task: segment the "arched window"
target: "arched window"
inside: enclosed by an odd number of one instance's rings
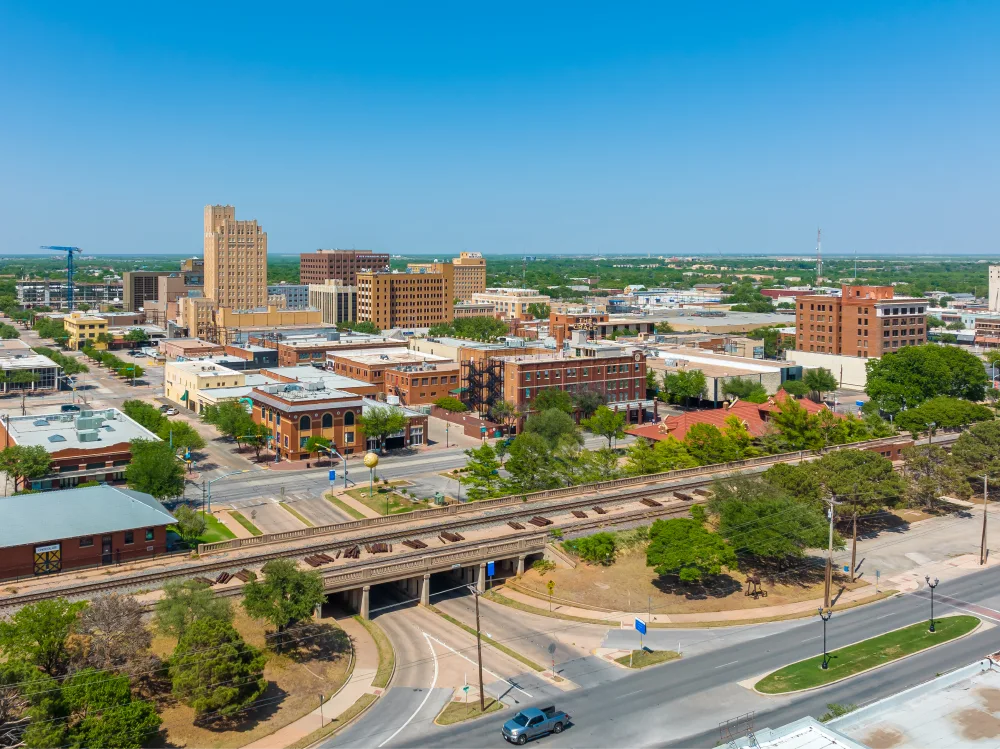
[[[328,428],[333,426],[333,416],[329,413],[325,413],[322,417],[322,428]]]
[[[353,426],[355,423],[355,414],[351,411],[347,411],[344,416],[344,422],[345,426]]]
[[[311,429],[311,420],[309,416],[305,415],[301,417],[299,424],[299,431]]]

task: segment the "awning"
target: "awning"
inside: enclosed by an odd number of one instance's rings
[[[458,388],[450,390],[449,393],[456,394],[460,394],[465,392],[469,389],[468,388],[460,387],[462,388]]]
[[[189,397],[189,393],[188,390],[185,390],[180,399],[182,401],[188,401]]]

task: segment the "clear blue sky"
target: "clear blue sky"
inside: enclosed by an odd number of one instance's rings
[[[820,224],[830,253],[987,253],[997,249],[1000,2],[957,2],[557,3],[329,2],[307,9],[296,4],[12,2],[0,6],[0,254],[45,244],[77,244],[94,253],[200,252],[204,204],[232,203],[240,218],[257,218],[269,233],[271,252],[297,252],[332,246],[383,249],[398,253],[699,252],[811,253]]]

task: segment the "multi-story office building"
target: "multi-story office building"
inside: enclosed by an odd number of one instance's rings
[[[169,275],[169,271],[125,271],[123,275],[123,299],[125,311],[136,311],[145,308],[147,302],[158,300],[158,279],[163,276]]]
[[[205,206],[204,215],[204,257],[205,295],[215,301],[218,306],[239,310],[262,308],[267,305],[267,235],[255,220],[236,220],[234,206]]]
[[[459,257],[452,260],[455,298],[462,302],[471,301],[474,294],[481,293],[486,290],[486,263],[481,253],[467,252],[462,252]],[[411,264],[407,265],[409,272],[439,273],[445,264],[441,262]]]
[[[549,296],[540,294],[536,289],[508,288],[489,288],[482,292],[473,294],[471,300],[476,303],[487,303],[493,305],[497,316],[505,320],[531,320],[533,316],[528,309],[531,304],[547,304],[551,301]]]
[[[68,335],[67,347],[78,350],[89,345],[102,350],[107,348],[106,344],[97,340],[102,334],[107,334],[109,328],[107,319],[94,315],[89,315],[79,312],[72,312],[64,317],[62,321],[65,330]]]
[[[324,323],[336,324],[355,321],[357,313],[357,287],[346,285],[338,279],[329,279],[321,284],[308,284],[308,305],[321,310],[321,318]]]
[[[418,272],[392,273],[358,273],[357,278],[357,320],[370,321],[383,330],[401,327],[412,328],[428,328],[436,324],[451,322],[454,318],[454,265],[447,263],[440,266],[439,272],[425,272],[422,268]]]
[[[397,364],[384,370],[384,389],[387,397],[397,397],[401,405],[433,404],[438,399],[458,392],[461,388],[461,365],[453,360],[441,362],[426,362],[418,364]]]
[[[267,292],[269,299],[274,300],[275,297],[284,297],[284,302],[283,307],[286,309],[301,309],[309,306],[309,286],[306,284],[291,284],[284,283],[268,285]]]
[[[300,284],[322,284],[329,279],[337,279],[349,286],[355,285],[358,272],[381,272],[389,270],[389,255],[385,253],[378,253],[368,250],[320,249],[313,253],[301,253],[300,258]]]
[[[56,309],[65,309],[67,305],[67,283],[63,281],[18,281],[15,287],[18,304],[23,307],[47,306]],[[93,307],[103,304],[121,304],[123,296],[123,285],[109,277],[105,283],[74,283],[74,304],[85,303]]]
[[[866,358],[879,356],[906,346],[923,344],[927,342],[926,321],[927,299],[895,297],[892,286],[857,286],[843,285],[840,295],[808,295],[798,297],[796,305],[796,349]]]

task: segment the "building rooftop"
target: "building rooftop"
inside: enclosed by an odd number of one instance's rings
[[[213,348],[222,348],[220,344],[214,343],[197,338],[170,338],[163,341],[166,344],[183,349],[212,347]]]
[[[363,344],[391,343],[396,342],[401,344],[406,342],[386,336],[360,333],[334,333],[305,336],[288,337],[277,341],[281,344],[292,348],[315,346],[334,346],[347,348]]]
[[[516,343],[504,341],[494,342],[484,342],[445,336],[436,336],[434,337],[428,337],[426,340],[448,346],[459,348],[463,347],[472,349],[483,350],[501,350],[514,347],[522,347],[525,343],[523,339],[517,339]]]
[[[24,341],[17,339],[0,339],[0,356],[8,356],[22,353],[30,350],[31,347]]]
[[[11,547],[41,542],[172,524],[174,519],[161,504],[149,494],[105,485],[6,497],[2,498],[4,521],[0,526],[0,547]]]
[[[392,405],[340,390],[324,387],[323,383],[283,383],[275,385],[260,386],[254,389],[251,395],[252,399],[272,405],[288,412],[305,412],[315,410],[317,401],[336,401],[337,407],[362,407],[362,413],[371,408],[377,407],[398,409],[409,417],[422,415],[421,413],[398,405]]]
[[[201,377],[226,376],[232,376],[236,371],[225,366],[225,361],[237,362],[244,364],[246,360],[235,357],[219,356],[188,360],[180,360],[167,364],[173,369],[188,374],[197,375]]]
[[[31,353],[22,355],[14,352],[0,352],[0,369],[5,370],[17,370],[22,369],[26,370],[37,369],[60,368],[56,363],[47,357],[42,355]]]
[[[271,375],[279,382],[288,381],[294,381],[306,383],[321,383],[325,388],[346,391],[352,388],[371,388],[371,384],[364,381],[355,379],[311,366],[294,366],[290,367],[268,367],[262,370],[262,374]]]
[[[343,352],[331,351],[327,352],[327,359],[336,358],[345,359],[360,365],[376,365],[387,364],[391,365],[402,364],[418,364],[424,362],[444,362],[453,361],[446,357],[409,350],[405,348],[376,348],[349,352]]]
[[[756,744],[751,744],[748,738],[737,742],[736,746],[741,749],[752,747],[759,749],[869,749],[864,745],[859,743],[842,734],[828,724],[824,724],[811,717],[807,717],[776,729],[765,728],[755,731]]]
[[[6,417],[3,422],[14,444],[43,446],[50,453],[71,449],[93,450],[128,442],[136,438],[160,442],[160,438],[115,408],[97,410],[82,410],[76,413],[63,413],[59,412],[43,415]]]

